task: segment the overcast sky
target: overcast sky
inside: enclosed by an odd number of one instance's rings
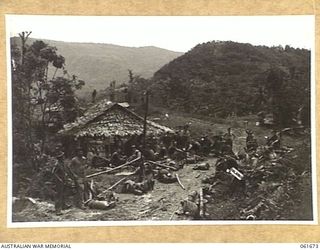
[[[133,16],[129,17],[119,16],[98,17],[62,16],[37,16],[15,15],[6,15],[7,31],[7,35],[12,36],[16,35],[22,31],[33,31],[30,37],[63,41],[105,43],[134,47],[147,46],[155,46],[175,51],[185,52],[189,50],[199,43],[215,40],[225,41],[226,40],[269,46],[278,45],[311,49],[314,45],[314,16],[271,16],[243,17],[193,16],[162,16],[151,17],[143,16]]]

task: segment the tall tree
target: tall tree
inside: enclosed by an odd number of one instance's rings
[[[48,45],[42,41],[35,41],[32,45],[28,46],[26,42],[26,34],[20,34],[22,47],[20,50],[17,46],[12,46],[12,63],[13,113],[14,133],[19,134],[22,139],[25,143],[22,147],[28,148],[31,152],[36,139],[35,135],[38,134],[42,142],[41,147],[43,151],[48,135],[48,125],[57,120],[53,119],[59,113],[60,118],[57,125],[61,127],[63,123],[73,121],[77,115],[78,104],[75,95],[75,90],[81,88],[85,83],[73,75],[69,75],[65,68],[65,61],[64,57],[58,54],[56,48]],[[62,71],[61,76],[56,77],[58,69]],[[22,60],[17,60],[20,54]],[[16,155],[22,155],[18,151]],[[36,125],[40,123],[40,127]],[[14,147],[19,144],[17,142]],[[32,152],[29,156],[33,156]]]

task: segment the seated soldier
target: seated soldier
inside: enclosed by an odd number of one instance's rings
[[[162,142],[164,146],[168,149],[172,141],[172,137],[169,132],[168,132],[164,134],[162,138]]]
[[[173,140],[177,142],[177,147],[182,148],[184,147],[183,142],[182,132],[180,129],[178,132],[177,130],[173,137]]]
[[[144,155],[146,159],[154,161],[155,159],[156,161],[156,156],[155,152],[151,147],[151,145],[147,145],[146,149],[144,151]]]
[[[161,147],[160,147],[158,152],[156,154],[158,159],[162,159],[166,157],[168,153],[167,154],[167,149],[163,146]]]
[[[121,155],[121,150],[120,148],[116,148],[118,149],[113,153],[111,157],[110,162],[112,165],[113,166],[117,166],[121,165],[125,163],[125,160],[122,154]]]
[[[151,177],[151,179],[144,180],[143,182],[137,182],[130,180],[128,180],[124,183],[123,192],[128,193],[132,193],[137,195],[141,195],[151,190],[153,190],[154,185],[154,181]]]
[[[254,138],[253,131],[248,129],[245,130],[247,131],[245,131],[247,135],[246,139],[246,143],[247,142],[253,139]]]
[[[168,183],[173,183],[177,181],[176,175],[175,177],[169,170],[165,169],[162,169],[158,171],[157,177],[159,182]]]
[[[224,143],[222,144],[221,153],[222,155],[226,155],[233,156],[235,155],[230,144]]]
[[[275,130],[273,130],[271,136],[267,138],[267,146],[273,149],[280,149],[281,143],[281,136],[280,132],[278,132]]]
[[[212,142],[207,135],[206,135],[202,137],[200,141],[202,152],[206,155],[210,153]]]
[[[187,148],[190,143],[190,135],[189,124],[186,124],[184,127],[184,128],[182,132],[182,139],[181,137],[182,143],[182,147],[180,148]]]
[[[201,145],[198,141],[192,140],[194,141],[191,141],[187,149],[187,151],[192,152],[195,154],[199,154],[201,146]]]
[[[143,157],[142,156],[142,154],[140,150],[134,145],[131,146],[131,151],[132,153],[127,160],[127,162],[129,162],[135,159]]]
[[[168,154],[169,158],[173,159],[174,157],[174,155],[177,150],[177,143],[176,141],[172,141],[168,149]]]
[[[221,155],[222,153],[222,147],[223,143],[222,136],[218,135],[217,135],[213,137],[213,142],[211,147],[213,151],[213,153],[217,156]]]
[[[247,135],[246,142],[246,151],[249,152],[256,151],[257,147],[258,149],[258,144],[256,138],[254,138],[254,135],[252,131],[250,130],[246,130]]]
[[[238,164],[235,158],[230,156],[225,156],[217,160],[216,165],[216,171],[226,171],[227,169],[231,169],[232,167],[237,168],[238,166]]]
[[[253,138],[253,139],[247,142],[246,147],[248,152],[252,152],[256,151],[257,147],[258,149],[258,144],[256,138]]]
[[[142,191],[138,189],[135,182],[131,180],[127,180],[124,184],[123,188],[123,192],[126,193],[131,193],[139,195],[142,195],[143,193]]]
[[[181,200],[181,202],[180,202],[182,207],[181,211],[179,211],[175,212],[179,215],[186,215],[191,217],[195,219],[198,218],[199,218],[199,205],[194,202],[187,199],[183,199],[185,200]]]
[[[95,155],[95,151],[93,147],[89,147],[87,154],[87,164],[90,166],[92,166],[92,161]]]

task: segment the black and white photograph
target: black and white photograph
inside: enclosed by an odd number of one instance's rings
[[[12,226],[85,225],[116,225],[261,224],[317,224],[315,140],[314,16],[82,16],[6,15],[8,90],[8,224]]]

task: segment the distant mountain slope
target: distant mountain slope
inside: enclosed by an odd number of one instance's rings
[[[213,41],[201,44],[164,66],[154,74],[152,88],[159,98],[155,100],[160,105],[189,112],[195,112],[217,116],[226,116],[233,113],[240,115],[256,112],[262,109],[275,109],[275,98],[281,99],[277,93],[281,93],[288,103],[281,103],[284,108],[287,104],[292,108],[291,112],[310,100],[310,51],[303,49],[295,49],[288,46],[284,48],[280,47],[252,46],[254,45],[232,42],[217,42]],[[272,77],[279,78],[272,81]]]
[[[109,44],[84,43],[66,42],[41,39],[33,39],[29,38],[28,41],[29,44],[36,40],[41,40],[58,49],[58,53],[64,56],[66,60],[66,67],[69,72],[78,76],[87,83],[83,90],[103,89],[107,87],[112,80],[116,80],[117,84],[120,84],[128,80],[128,69],[132,70],[134,74],[142,75],[140,76],[147,78],[152,76],[154,72],[161,68],[164,65],[183,53],[175,52],[151,46],[143,47],[127,47]],[[20,42],[19,38],[13,38],[11,42],[16,43]]]

